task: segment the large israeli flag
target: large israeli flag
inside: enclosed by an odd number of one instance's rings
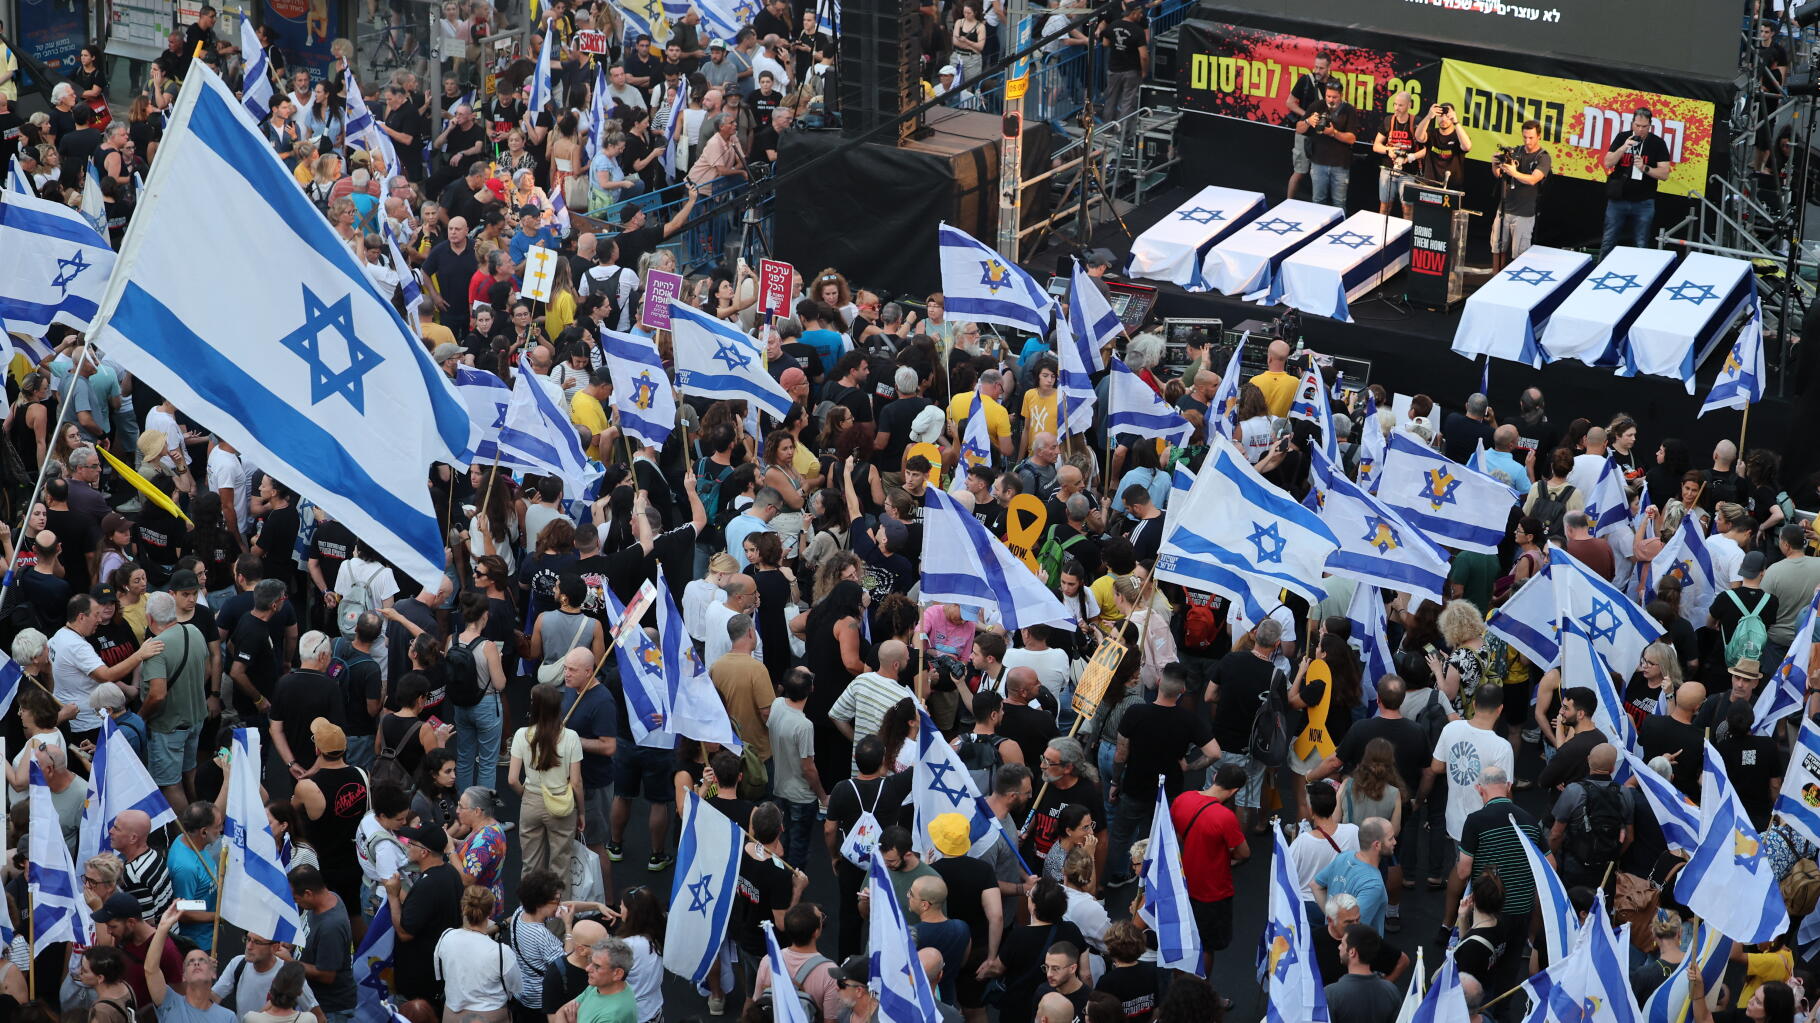
[[[612,407],[618,412],[621,429],[644,445],[661,449],[675,428],[678,407],[674,388],[651,339],[612,330],[602,330],[601,350],[613,384]]]
[[[1280,829],[1271,828],[1275,851],[1271,859],[1267,920],[1258,940],[1257,965],[1261,980],[1267,984],[1266,1023],[1326,1023],[1330,1018],[1313,941],[1314,926],[1309,920],[1298,889],[1287,843]]]
[[[1092,380],[1089,355],[1079,341],[1067,318],[1057,316],[1053,330],[1053,342],[1058,358],[1058,382],[1062,407],[1058,425],[1058,437],[1085,436],[1094,424],[1097,399]]]
[[[1721,756],[1708,740],[1704,745],[1701,806],[1703,818],[1700,842],[1688,864],[1676,879],[1676,899],[1732,940],[1748,944],[1767,942],[1788,928],[1789,919],[1770,860],[1763,851],[1762,842],[1727,775]]]
[[[1488,630],[1503,640],[1536,665],[1552,665],[1560,654],[1559,631],[1551,570],[1546,567],[1526,580],[1504,604],[1494,610],[1487,622]]]
[[[238,728],[233,730],[233,744],[224,831],[227,852],[226,865],[219,892],[219,914],[224,921],[276,942],[291,942],[297,939],[302,926],[288,880],[278,857],[276,844],[268,824],[259,784],[260,736],[258,729]]]
[[[1402,431],[1392,431],[1377,495],[1412,525],[1426,532],[1433,541],[1455,549],[1495,555],[1503,538],[1514,498],[1513,492],[1500,481],[1452,461]]]
[[[84,863],[98,853],[113,851],[107,833],[118,814],[129,810],[140,810],[146,814],[154,831],[177,821],[169,802],[151,777],[147,768],[134,751],[127,738],[111,718],[103,717],[101,730],[91,765],[91,775],[78,835],[76,859]]]
[[[267,55],[249,18],[242,12],[240,24],[240,46],[245,62],[242,96],[243,104],[256,120],[263,120],[269,117],[273,88],[269,73],[269,65]]]
[[[1593,715],[1596,724],[1619,751],[1635,750],[1637,741],[1636,729],[1624,707],[1621,691],[1613,681],[1613,672],[1609,663],[1598,652],[1585,624],[1577,618],[1564,615],[1559,619],[1561,652],[1559,665],[1562,677],[1569,680],[1571,685],[1584,685],[1594,689],[1598,704]]]
[[[1546,970],[1530,978],[1525,984],[1534,1005],[1526,1023],[1637,1023],[1641,1014],[1629,983],[1628,924],[1614,932],[1609,924],[1603,891],[1599,893],[1571,952],[1553,960]]]
[[[82,898],[80,875],[73,866],[69,848],[64,841],[60,818],[45,776],[35,757],[29,757],[29,827],[26,874],[30,896],[30,933],[35,946],[41,948],[63,941],[88,944],[92,933],[91,917]]]
[[[930,839],[930,826],[937,817],[952,813],[960,815],[968,821],[973,854],[981,855],[1002,836],[1015,854],[1019,844],[1014,836],[1008,834],[980,793],[969,770],[933,723],[926,710],[919,710],[921,726],[918,737],[918,755],[914,765],[910,798],[913,811],[912,843],[914,848],[925,861],[933,862],[943,856]]]
[[[1687,1023],[1691,1018],[1689,971],[1697,963],[1704,985],[1709,1009],[1717,1008],[1721,992],[1720,983],[1729,959],[1733,942],[1703,922],[1697,920],[1692,922],[1694,933],[1681,962],[1651,994],[1642,1007],[1643,1023]]]
[[[893,1023],[941,1023],[942,1016],[936,1004],[932,988],[919,960],[915,943],[882,853],[875,846],[868,872],[869,916],[868,922],[869,982],[879,1002],[878,1018]]]
[[[1620,755],[1625,758],[1631,773],[1658,822],[1670,850],[1691,854],[1697,846],[1701,824],[1700,810],[1667,779],[1661,777],[1637,754],[1628,750],[1620,750]]]
[[[1109,433],[1167,440],[1173,443],[1185,443],[1192,429],[1192,425],[1116,355],[1109,360],[1108,393],[1106,427]]]
[[[656,581],[657,625],[663,665],[672,699],[670,715],[665,723],[666,729],[699,741],[716,743],[737,752],[743,751],[743,744],[701,658],[697,653],[666,577],[660,566]]]
[[[353,973],[358,999],[354,1012],[357,1023],[392,1023],[393,1017],[388,1007],[396,940],[389,911],[374,915],[353,958]]]
[[[1550,546],[1548,575],[1553,586],[1556,609],[1556,621],[1564,627],[1566,619],[1573,618],[1589,638],[1603,661],[1615,669],[1628,672],[1639,663],[1644,648],[1663,635],[1663,630],[1647,612],[1624,593],[1559,546]]]
[[[407,575],[431,585],[443,579],[444,538],[424,482],[433,461],[468,466],[476,433],[463,402],[385,296],[380,295],[334,230],[312,206],[219,77],[194,61],[97,318],[96,341],[115,360],[266,470],[326,511]],[[199,259],[207,263],[208,285],[198,285]]]
[[[1820,726],[1803,715],[1774,809],[1784,823],[1794,829],[1810,843],[1820,844]]]
[[[1204,952],[1187,887],[1181,857],[1181,851],[1165,788],[1158,785],[1147,850],[1140,874],[1147,922],[1158,936],[1158,966],[1204,976]]]
[[[1615,461],[1608,457],[1601,469],[1590,492],[1584,495],[1584,512],[1590,521],[1593,534],[1603,537],[1615,532],[1629,530],[1630,506],[1622,475]],[[1703,604],[1701,614],[1706,613]]]
[[[1303,503],[1313,509],[1337,539],[1340,546],[1327,558],[1325,567],[1329,573],[1401,592],[1440,604],[1445,602],[1444,591],[1449,572],[1448,554],[1389,507],[1351,481],[1322,447],[1311,450],[1310,490]]]
[[[527,358],[521,355],[511,397],[498,441],[502,451],[510,453],[518,463],[562,478],[566,494],[572,498],[580,497],[593,473],[576,429],[552,392],[534,372]]]
[[[1682,617],[1694,628],[1705,627],[1714,598],[1722,588],[1705,542],[1695,528],[1678,529],[1651,562],[1644,602],[1655,600],[1658,583],[1665,578],[1677,578],[1682,588]]]
[[[664,730],[675,703],[677,673],[667,672],[663,646],[651,637],[644,628],[633,627],[625,629],[613,647],[619,668],[627,718],[637,745],[670,750],[675,748],[675,733]],[[626,610],[611,587],[605,587],[604,595],[610,609],[610,621],[616,622],[623,618]],[[644,585],[654,588],[654,584],[648,581]]]
[[[942,223],[938,232],[943,295],[946,301],[946,314],[950,320],[1000,324],[1046,336],[1054,301],[1040,285],[1021,267],[957,228]]]
[[[1046,624],[1072,630],[1076,627],[1074,617],[1040,578],[950,496],[932,486],[925,490],[925,536],[942,538],[942,542],[926,544],[921,565],[921,599],[927,602],[941,602],[994,609],[1007,630],[1018,630],[1032,624]]]
[[[736,327],[682,303],[671,302],[671,314],[677,385],[681,392],[710,398],[740,400],[755,403],[779,422],[788,414],[793,399],[765,369],[763,345]]]
[[[671,891],[663,948],[663,963],[668,970],[697,984],[704,983],[724,944],[738,884],[743,832],[740,827],[691,791],[686,804]]]
[[[44,336],[52,324],[60,323],[78,330],[87,330],[96,313],[117,258],[106,238],[84,217],[71,207],[10,189],[0,190],[0,251],[6,254],[4,274],[0,274],[0,326],[5,332],[35,338]]]
[[[1770,683],[1763,688],[1754,707],[1753,734],[1761,736],[1772,734],[1780,720],[1804,708],[1812,668],[1811,657],[1817,618],[1820,614],[1820,591],[1817,591],[1799,620],[1793,640],[1782,662],[1776,667]],[[1689,531],[1677,529],[1677,535]]]
[[[458,364],[455,379],[456,389],[478,431],[475,449],[475,461],[490,463],[497,460],[502,466],[517,468],[532,468],[531,464],[521,460],[515,450],[502,450],[498,442],[513,398],[513,389],[492,372]]]
[[[1749,317],[1730,350],[1720,372],[1699,411],[1697,417],[1714,410],[1727,408],[1744,409],[1762,399],[1765,381],[1761,298],[1753,294],[1750,300]]]

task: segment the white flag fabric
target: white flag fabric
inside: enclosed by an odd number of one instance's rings
[[[1636,753],[1623,749],[1620,754],[1626,761],[1662,831],[1667,845],[1672,850],[1691,854],[1698,844],[1701,821],[1699,809],[1667,779],[1661,777]]]
[[[1566,684],[1590,687],[1595,692],[1598,704],[1593,713],[1594,722],[1618,751],[1637,750],[1636,729],[1623,704],[1621,690],[1613,681],[1613,668],[1598,652],[1586,627],[1579,619],[1563,615],[1560,620],[1560,653],[1559,667],[1563,678],[1571,681]]]
[[[1820,726],[1803,715],[1774,809],[1783,822],[1795,830],[1809,843],[1820,844]]]
[[[918,755],[913,768],[911,799],[913,810],[912,842],[917,854],[930,863],[943,857],[930,838],[930,826],[937,817],[951,813],[959,814],[968,821],[973,848],[983,853],[1002,832],[996,816],[982,798],[970,772],[925,711],[919,711],[921,723],[918,739]],[[1015,851],[1017,843],[1011,840],[1010,845]]]
[[[1326,1023],[1330,1018],[1313,941],[1313,926],[1308,919],[1282,830],[1271,828],[1274,841],[1267,919],[1259,940],[1257,966],[1267,983],[1267,1023]]]
[[[391,139],[379,126],[376,117],[367,104],[355,78],[347,74],[344,78],[348,85],[348,99],[347,120],[345,132],[349,147],[366,150],[381,157],[385,164],[386,178],[401,172],[397,155]]]
[[[1662,628],[1635,601],[1559,546],[1550,546],[1548,573],[1554,592],[1557,622],[1569,617],[1576,619],[1605,663],[1616,670],[1630,672],[1640,661],[1643,650],[1663,634]]]
[[[1046,336],[1054,300],[1023,268],[957,228],[942,223],[938,230],[940,259],[946,316],[956,322],[996,323]]]
[[[16,933],[9,900],[0,897],[0,944],[10,949]],[[0,815],[0,849],[13,848],[8,837],[9,822],[6,815]],[[0,762],[11,763],[6,758],[6,745],[4,739],[0,739]]]
[[[1787,653],[1760,694],[1754,708],[1753,735],[1771,735],[1780,720],[1804,708],[1812,665],[1811,658],[1816,619],[1820,614],[1820,592],[1817,592],[1799,620],[1795,634]]]
[[[109,243],[91,222],[65,204],[52,202],[10,189],[0,190],[0,251],[6,252],[6,273],[0,276],[0,331],[35,338],[43,337],[51,325],[60,323],[78,330],[87,330],[97,311],[117,258]]]
[[[227,848],[226,868],[219,888],[219,912],[223,921],[275,942],[293,942],[299,937],[301,922],[288,879],[278,857],[276,843],[268,824],[260,787],[260,732],[256,729],[237,727],[234,731],[223,841]]]
[[[1377,496],[1435,542],[1453,549],[1495,554],[1503,538],[1514,496],[1510,488],[1496,479],[1452,461],[1402,431],[1394,431],[1390,437]]]
[[[879,1019],[893,1023],[941,1023],[942,1017],[936,1005],[932,987],[917,955],[917,949],[882,853],[875,846],[868,873],[869,915],[868,924],[869,982],[879,1002]]]
[[[1158,938],[1158,966],[1205,976],[1204,952],[1187,887],[1181,857],[1181,851],[1165,788],[1159,784],[1146,854],[1140,875],[1148,919]]]
[[[607,65],[605,61],[598,63],[596,78],[591,96],[588,129],[587,152],[591,160],[600,150],[600,139],[604,133],[611,101],[607,92],[608,85],[606,69]]]
[[[1536,665],[1552,665],[1559,655],[1559,633],[1553,583],[1550,569],[1546,567],[1521,584],[1511,597],[1493,612],[1487,622],[1487,629],[1511,646]]]
[[[665,670],[669,661],[681,657],[681,650],[669,651],[665,648],[672,637],[659,633],[665,644],[654,641],[643,628],[633,627],[626,630],[622,639],[614,644],[615,656],[619,666],[626,713],[636,744],[669,750],[675,748],[675,733],[665,729],[675,705],[679,673]],[[616,622],[624,616],[625,609],[610,586],[603,591],[610,608],[611,620]],[[693,655],[693,646],[685,636],[681,641]]]
[[[1640,1015],[1628,978],[1629,974],[1628,924],[1614,933],[1609,925],[1603,892],[1599,892],[1571,953],[1554,960],[1544,972],[1533,976],[1524,984],[1535,1004],[1528,1023],[1638,1023]]]
[[[1083,361],[1094,372],[1105,370],[1106,364],[1103,354],[1107,345],[1124,332],[1123,323],[1082,263],[1077,258],[1072,264],[1068,321]]]
[[[1616,462],[1608,457],[1601,469],[1590,492],[1584,495],[1584,511],[1591,523],[1592,533],[1604,537],[1615,531],[1629,530],[1630,508],[1622,474]]]
[[[17,155],[14,155],[9,161],[6,190],[18,194],[28,196],[35,196],[30,176],[25,173]]]
[[[549,387],[535,374],[526,357],[521,355],[504,423],[499,434],[499,446],[520,464],[562,478],[566,495],[572,499],[581,497],[593,472],[575,427]]]
[[[1133,435],[1138,437],[1164,439],[1178,444],[1186,442],[1192,428],[1190,423],[1117,356],[1109,360],[1110,374],[1108,380],[1106,428],[1114,436]]]
[[[1427,973],[1424,963],[1424,948],[1418,944],[1414,968],[1411,974],[1409,986],[1394,1023],[1413,1023],[1416,1013],[1420,1008],[1424,998]]]
[[[522,460],[515,450],[501,449],[498,438],[506,422],[506,417],[512,403],[513,391],[502,379],[492,372],[458,364],[455,379],[456,389],[479,433],[475,447],[475,461],[489,463],[497,460],[501,466],[512,468],[533,468],[532,464]]]
[[[140,810],[146,814],[154,831],[177,821],[169,802],[151,777],[145,764],[134,751],[128,739],[111,718],[104,717],[91,765],[91,774],[78,837],[76,860],[84,863],[99,852],[112,851],[108,831],[116,817],[128,810]]]
[[[540,51],[528,84],[526,109],[527,117],[534,118],[552,101],[552,46],[555,34],[554,21],[548,21],[544,26]]]
[[[612,406],[618,412],[621,429],[645,445],[660,449],[667,442],[676,424],[678,407],[675,391],[652,340],[627,333],[603,329],[601,339],[601,350],[613,384]]]
[[[1677,578],[1682,588],[1681,604],[1683,617],[1694,628],[1705,627],[1714,599],[1726,584],[1719,580],[1705,541],[1694,528],[1678,528],[1651,563],[1645,601],[1653,601],[1660,581],[1667,578]]]
[[[120,364],[268,472],[322,508],[405,574],[433,586],[443,580],[445,538],[424,482],[433,461],[468,466],[475,431],[464,405],[429,353],[367,277],[332,227],[312,206],[219,77],[193,61],[141,202],[129,228],[94,331],[97,343]],[[205,251],[210,257],[210,286],[197,287],[196,258]]]
[[[1303,503],[1314,510],[1338,540],[1338,548],[1328,556],[1325,566],[1329,573],[1412,595],[1439,604],[1445,602],[1444,593],[1449,572],[1448,553],[1406,522],[1397,512],[1360,488],[1320,446],[1311,450],[1310,489]]]
[[[98,169],[91,163],[87,167],[84,175],[79,209],[84,218],[99,232],[104,236],[107,229],[107,218],[105,198],[101,185]]]
[[[1337,464],[1340,460],[1338,445],[1338,439],[1334,435],[1329,389],[1319,370],[1311,365],[1303,374],[1289,408],[1288,418],[1301,420],[1312,423],[1321,433],[1320,448],[1326,455],[1329,462]]]
[[[1511,826],[1524,850],[1534,883],[1538,908],[1542,917],[1545,945],[1551,962],[1559,962],[1567,956],[1578,928],[1575,911],[1569,901],[1565,887],[1541,848],[1517,823],[1514,815],[1509,818]]]
[[[925,490],[925,536],[942,538],[942,542],[925,544],[921,566],[921,599],[926,602],[940,602],[994,609],[1007,630],[1018,630],[1032,624],[1046,624],[1072,630],[1076,620],[1061,601],[1029,567],[1016,557],[973,516],[960,507],[954,498],[931,486]]]
[[[1383,462],[1387,454],[1388,441],[1378,421],[1378,410],[1374,393],[1367,389],[1361,421],[1362,425],[1356,473],[1356,481],[1361,488],[1374,495],[1378,493]]]
[[[88,945],[92,932],[91,918],[82,896],[80,876],[73,865],[69,848],[65,843],[59,815],[44,774],[35,757],[29,758],[29,798],[30,824],[28,837],[27,882],[31,897],[31,934],[36,947],[46,947],[62,940]]]
[[[688,795],[673,878],[663,948],[665,968],[700,985],[713,967],[725,938],[739,878],[739,862],[742,855],[742,829],[691,791]]]
[[[1704,745],[1702,780],[1702,829],[1699,845],[1676,881],[1675,898],[1732,940],[1748,944],[1767,942],[1788,928],[1789,920],[1770,859],[1764,854],[1760,835],[1752,824],[1727,775],[1721,756],[1708,740]]]
[[[240,47],[245,62],[242,92],[242,103],[256,120],[264,120],[269,117],[273,87],[269,74],[268,58],[249,17],[243,11],[240,22]]]
[[[717,743],[736,752],[743,751],[743,743],[687,631],[683,617],[674,600],[671,589],[660,568],[656,586],[659,636],[662,644],[664,669],[673,695],[673,704],[666,725],[667,730],[701,741]]]
[[[753,401],[776,420],[784,420],[794,400],[765,369],[763,345],[736,327],[679,302],[671,302],[672,331],[677,385],[682,393],[711,398]]]
[[[1059,415],[1058,437],[1085,436],[1092,428],[1096,419],[1095,411],[1098,401],[1091,373],[1092,359],[1098,356],[1097,352],[1088,353],[1067,318],[1057,316],[1055,320],[1053,339],[1058,359],[1058,385],[1064,414]]]
[[[1727,408],[1744,409],[1762,399],[1765,381],[1761,298],[1753,295],[1749,305],[1749,318],[1739,334],[1697,415],[1703,416],[1710,411]]]
[[[1469,1010],[1453,951],[1449,950],[1433,982],[1428,987],[1419,1006],[1412,1016],[1412,1023],[1471,1023],[1473,1016]]]
[[[1347,614],[1351,630],[1348,642],[1359,656],[1363,671],[1362,687],[1368,709],[1377,703],[1377,684],[1384,677],[1395,672],[1393,656],[1389,645],[1384,601],[1377,586],[1361,583],[1356,586]]]
[[[771,1016],[773,1023],[810,1023],[797,994],[798,990],[785,964],[772,921],[767,919],[760,922],[765,937],[768,954],[767,958],[771,996]]]
[[[1718,1009],[1722,980],[1733,942],[1702,921],[1692,921],[1694,933],[1681,962],[1651,994],[1642,1007],[1642,1019],[1647,1023],[1686,1023],[1691,1019],[1688,970],[1697,962],[1705,985],[1708,1008]]]
[[[761,8],[757,0],[697,0],[696,8],[701,15],[700,27],[710,38],[722,40],[731,46],[742,28],[750,25]],[[780,89],[785,83],[778,83]]]
[[[1213,436],[1218,435],[1236,439],[1237,433],[1237,413],[1240,389],[1244,382],[1242,378],[1242,355],[1245,345],[1250,340],[1248,330],[1235,346],[1219,385],[1209,405],[1206,426],[1207,442],[1211,444]]]
[[[0,718],[4,718],[10,709],[16,697],[23,679],[22,668],[9,657],[0,653]]]

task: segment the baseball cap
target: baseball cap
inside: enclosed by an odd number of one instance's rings
[[[1741,577],[1747,579],[1754,578],[1763,573],[1766,566],[1766,557],[1762,551],[1751,551],[1744,556],[1739,571]]]
[[[856,954],[845,959],[839,966],[832,969],[831,972],[838,983],[854,983],[865,985],[869,983],[869,960],[867,956]]]
[[[94,601],[106,604],[118,604],[118,597],[115,588],[108,584],[99,584],[92,589],[90,595]]]
[[[1083,262],[1089,266],[1109,266],[1116,262],[1116,256],[1108,249],[1101,247],[1097,247],[1087,251],[1083,256]]]
[[[310,731],[312,740],[319,751],[327,753],[345,751],[347,747],[346,734],[342,728],[324,717],[317,717],[311,722]]]
[[[541,208],[533,204],[527,203],[519,207],[516,212],[519,217],[536,216],[541,216],[542,212]]]
[[[143,917],[143,911],[137,898],[123,891],[115,891],[104,902],[100,908],[92,912],[91,918],[94,923],[105,923],[117,920],[139,919]]]
[[[408,827],[400,829],[396,832],[398,836],[441,854],[447,847],[449,842],[446,832],[439,826],[433,823],[427,823],[417,827]]]
[[[708,48],[711,50],[718,49],[724,50],[728,47],[724,40],[716,38],[710,41]]]
[[[938,815],[930,822],[929,829],[931,841],[935,848],[945,856],[964,856],[972,846],[969,822],[960,814],[951,812]]]
[[[461,346],[451,342],[444,342],[436,346],[433,352],[433,362],[441,363],[448,359],[456,358],[462,355],[464,350]]]
[[[956,66],[952,64],[942,66],[939,70],[938,74],[952,77],[958,74]]]
[[[172,573],[169,582],[169,590],[173,592],[195,591],[200,589],[200,581],[195,572],[191,570],[183,569]]]
[[[349,155],[349,163],[359,165],[365,165],[370,163],[371,156],[365,149],[356,149]]]

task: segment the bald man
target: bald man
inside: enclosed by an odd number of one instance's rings
[[[1502,424],[1493,431],[1492,450],[1486,453],[1484,463],[1486,470],[1523,496],[1533,484],[1524,463],[1514,453],[1520,441],[1520,434],[1515,424]]]
[[[887,710],[902,699],[914,696],[905,683],[909,649],[902,641],[893,639],[884,642],[878,649],[879,670],[863,673],[852,680],[836,700],[829,712],[829,718],[838,730],[850,741],[856,741],[858,737],[877,734]]]
[[[1178,402],[1180,409],[1197,411],[1205,418],[1209,413],[1212,401],[1222,381],[1219,374],[1207,369],[1201,369],[1195,373],[1192,384]]]
[[[574,921],[564,942],[565,954],[560,962],[551,964],[543,979],[543,1005],[562,1006],[577,998],[588,985],[587,968],[594,951],[604,946],[609,936],[602,923],[592,919]]]
[[[936,1007],[944,1023],[960,1023],[963,1017],[959,1009],[955,1007],[955,999],[951,990],[944,994],[942,990],[943,979],[947,974],[941,953],[929,946],[918,949],[918,959],[932,988],[936,991]],[[1062,1020],[1058,1023],[1073,1023],[1069,1020]]]
[[[426,257],[422,267],[424,273],[432,279],[436,293],[441,299],[441,323],[458,337],[466,332],[469,317],[468,288],[479,264],[469,237],[470,224],[465,217],[455,216],[449,220],[445,239],[434,246]]]
[[[1073,1023],[1076,1017],[1074,1004],[1068,997],[1052,991],[1042,997],[1038,1004],[1036,1017],[1037,1023]]]
[[[1035,704],[1043,687],[1034,667],[1020,666],[1011,668],[1006,674],[1003,713],[997,733],[1017,743],[1027,765],[1039,765],[1049,741],[1059,735],[1055,713]]]
[[[1747,494],[1746,486],[1736,470],[1738,448],[1731,440],[1719,440],[1713,452],[1713,467],[1705,471],[1704,489],[1699,504],[1710,512],[1718,502],[1741,502]]]
[[[1704,736],[1702,729],[1696,723],[1696,716],[1707,697],[1707,688],[1699,681],[1686,681],[1676,688],[1666,714],[1646,714],[1639,729],[1639,743],[1645,761],[1658,756],[1669,756],[1673,765],[1673,781],[1677,789],[1690,798],[1697,800],[1700,794],[1701,762],[1703,758]]]
[[[1284,340],[1274,340],[1267,349],[1267,367],[1265,371],[1256,375],[1248,382],[1263,391],[1269,413],[1273,417],[1286,417],[1299,382],[1298,378],[1288,373],[1286,369],[1291,350],[1289,345]]]
[[[958,977],[969,957],[971,946],[971,929],[965,922],[951,918],[945,914],[949,891],[946,881],[937,874],[915,878],[910,884],[905,901],[913,926],[917,943],[932,985],[936,987],[940,1001],[953,1004],[958,1002],[956,985],[941,981],[943,975]],[[936,963],[936,969],[928,969],[932,952]]]
[[[1583,442],[1583,452],[1576,454],[1573,468],[1568,477],[1569,481],[1582,496],[1590,497],[1608,459],[1608,440],[1604,427],[1594,426],[1588,430]]]
[[[1587,757],[1588,776],[1566,786],[1552,808],[1553,823],[1547,837],[1565,885],[1601,885],[1610,867],[1628,846],[1633,835],[1629,825],[1634,810],[1632,790],[1615,785],[1612,778],[1618,753],[1610,742],[1594,746]],[[1608,837],[1615,833],[1615,842]]]
[[[150,818],[144,811],[126,810],[117,815],[108,832],[108,838],[114,852],[122,860],[123,870],[119,880],[119,888],[139,901],[145,920],[157,920],[174,898],[171,879],[164,854],[149,846]]]

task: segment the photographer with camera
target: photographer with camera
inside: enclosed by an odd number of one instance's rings
[[[1465,154],[1471,151],[1472,144],[1464,126],[1458,122],[1456,111],[1452,103],[1435,103],[1417,126],[1415,134],[1416,141],[1427,148],[1421,165],[1423,176],[1450,188],[1463,188],[1465,171]]]
[[[1331,74],[1331,55],[1321,51],[1315,55],[1310,72],[1295,81],[1286,104],[1291,115],[1288,122],[1293,127],[1322,99],[1327,82],[1334,80]],[[1304,178],[1310,173],[1310,165],[1304,141],[1299,132],[1292,145],[1292,172],[1287,187],[1286,198],[1296,199]]]
[[[1352,159],[1352,145],[1357,140],[1358,116],[1356,109],[1343,100],[1343,84],[1330,78],[1324,85],[1323,96],[1296,125],[1297,134],[1303,137],[1312,177],[1314,202],[1345,209]]]
[[[1412,98],[1410,93],[1399,91],[1390,98],[1390,114],[1382,123],[1374,139],[1373,150],[1380,155],[1382,163],[1379,172],[1379,213],[1389,216],[1393,202],[1399,202],[1404,218],[1412,217],[1412,205],[1405,197],[1403,187],[1413,176],[1406,168],[1418,162],[1427,150],[1415,141],[1415,122],[1412,112]]]
[[[1669,176],[1672,170],[1668,148],[1661,138],[1653,133],[1653,113],[1647,108],[1640,108],[1634,113],[1632,130],[1615,137],[1602,160],[1609,175],[1607,190],[1608,200],[1599,258],[1601,262],[1620,242],[1647,248],[1649,233],[1653,225],[1658,184]]]
[[[1551,154],[1540,145],[1540,123],[1532,118],[1522,125],[1522,145],[1514,147],[1499,146],[1493,161],[1493,175],[1502,181],[1501,209],[1493,245],[1494,271],[1501,270],[1515,257],[1527,250],[1532,243],[1540,183],[1552,170]]]

